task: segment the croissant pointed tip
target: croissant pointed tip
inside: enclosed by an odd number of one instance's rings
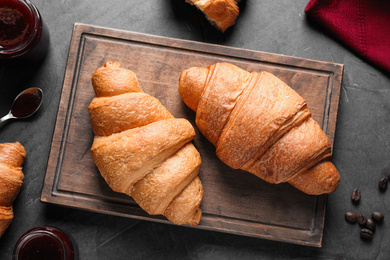
[[[201,209],[197,209],[193,216],[192,217],[189,221],[188,224],[193,227],[197,226],[200,222],[202,214],[202,213]]]
[[[107,97],[114,96],[126,93],[135,92],[143,92],[139,85],[136,75],[133,71],[127,69],[121,68],[121,65],[117,62],[112,61],[108,61],[101,67],[96,70],[91,79],[94,90],[97,97]]]
[[[179,93],[183,100],[185,104],[189,107],[194,111],[196,111],[198,106],[199,101],[204,88],[207,77],[208,72],[207,68],[193,67],[182,72],[181,72],[179,80]]]
[[[294,177],[288,181],[293,186],[307,194],[312,195],[316,195],[329,194],[333,192],[338,188],[340,181],[340,175],[336,168],[330,160],[326,160],[319,163],[310,169]]]
[[[106,62],[103,66],[103,67],[108,68],[114,68],[112,69],[117,68],[121,68],[121,66],[119,62],[115,61],[110,61]]]

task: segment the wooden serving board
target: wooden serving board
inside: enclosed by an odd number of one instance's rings
[[[187,118],[195,127],[198,135],[193,142],[201,154],[202,160],[200,175],[204,189],[204,198],[201,205],[203,216],[198,228],[266,239],[319,247],[322,241],[327,196],[308,196],[288,184],[272,185],[248,173],[227,167],[215,156],[215,149],[196,128],[194,120],[196,115],[182,101],[178,92],[178,80],[181,71],[193,66],[205,66],[219,62],[229,62],[249,71],[268,71],[278,76],[306,99],[315,119],[333,142],[335,130],[340,90],[344,65],[209,44],[142,34],[81,24],[75,24],[72,36],[62,92],[46,175],[44,182],[41,199],[44,202],[121,216],[165,223],[171,223],[161,216],[150,216],[137,206],[133,200],[125,195],[113,192],[100,175],[92,160],[90,149],[94,137],[90,123],[87,108],[94,95],[91,83],[91,77],[95,70],[109,60],[118,61],[125,68],[133,70],[136,74],[143,90],[159,99],[175,117]]]

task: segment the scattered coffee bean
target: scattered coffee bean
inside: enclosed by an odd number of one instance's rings
[[[379,187],[380,191],[385,191],[387,189],[388,183],[388,179],[384,178],[382,178],[379,182]]]
[[[373,237],[373,232],[371,230],[363,228],[364,229],[361,229],[360,233],[362,238],[369,240],[371,240]]]
[[[351,197],[352,201],[356,203],[360,201],[361,195],[361,193],[359,189],[355,189],[352,193],[352,196]]]
[[[352,223],[356,223],[357,219],[357,217],[355,213],[351,212],[347,212],[346,214],[345,212],[345,218],[348,222]]]
[[[361,227],[364,227],[366,223],[367,219],[364,215],[360,214],[357,219],[358,223]]]
[[[376,228],[376,226],[375,222],[371,219],[367,219],[366,224],[366,228],[372,231],[373,232],[375,232]]]
[[[383,222],[384,216],[381,212],[373,212],[372,214],[372,218],[375,222],[379,224]]]

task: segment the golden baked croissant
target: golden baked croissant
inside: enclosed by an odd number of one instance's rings
[[[237,4],[240,0],[186,0],[186,2],[197,7],[201,11],[205,14],[205,16],[210,23],[223,32],[228,28],[234,25],[236,19],[239,14],[239,8]]]
[[[193,67],[181,73],[179,81],[179,92],[183,100],[192,110],[196,111],[196,124],[207,139],[216,146],[217,156],[230,167],[250,172],[270,183],[277,183],[288,182],[300,190],[308,194],[319,194],[330,193],[337,189],[340,179],[339,173],[330,161],[331,155],[331,142],[312,117],[305,100],[292,89],[275,76],[267,72],[251,73],[229,63],[218,63],[205,68]]]
[[[199,153],[191,142],[195,135],[194,127],[185,119],[175,119],[161,103],[155,98],[142,92],[135,74],[131,71],[120,67],[118,62],[107,62],[92,75],[92,82],[96,96],[88,107],[90,118],[95,136],[91,151],[93,159],[101,174],[108,184],[114,191],[124,193],[132,197],[140,207],[150,214],[162,214],[174,224],[188,224],[195,226],[199,223],[202,213],[199,207],[203,196],[203,189],[198,174],[201,162]]]
[[[13,143],[0,143],[0,238],[13,220],[13,213],[12,204],[19,192],[23,182],[24,176],[22,172],[22,165],[24,161],[26,154],[24,147],[20,143],[17,142]]]

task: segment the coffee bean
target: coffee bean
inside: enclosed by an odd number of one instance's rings
[[[345,218],[348,222],[352,223],[356,223],[357,219],[357,217],[355,213],[351,212],[347,212],[346,214],[345,212]]]
[[[367,219],[364,215],[360,214],[357,219],[358,222],[361,227],[364,227],[366,223]]]
[[[355,189],[352,193],[352,196],[351,197],[352,201],[356,203],[360,201],[361,195],[361,193],[359,189]]]
[[[379,182],[379,186],[378,184],[380,191],[385,191],[387,189],[388,183],[388,179],[384,178],[382,178]]]
[[[383,222],[384,216],[381,212],[373,212],[372,214],[372,218],[375,222],[379,224]]]
[[[361,237],[367,240],[371,240],[372,239],[374,234],[373,233],[371,230],[363,228],[364,229],[361,229],[360,233]]]
[[[366,228],[372,231],[373,232],[375,232],[376,228],[376,226],[375,222],[371,219],[367,219],[366,224]]]

